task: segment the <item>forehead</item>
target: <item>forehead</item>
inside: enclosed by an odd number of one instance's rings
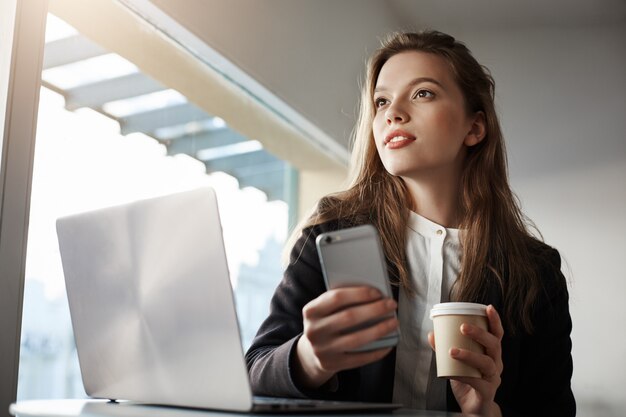
[[[430,53],[418,51],[405,51],[397,54],[388,59],[381,69],[377,79],[376,88],[382,87],[386,88],[399,87],[417,78],[431,78],[437,80],[444,86],[449,86],[453,88],[456,85],[452,71],[447,61],[443,58],[437,55]]]

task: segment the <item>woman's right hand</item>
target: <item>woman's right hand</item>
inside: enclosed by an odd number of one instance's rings
[[[395,311],[397,304],[393,299],[382,297],[379,291],[370,287],[348,287],[329,290],[307,304],[303,309],[303,334],[297,342],[295,364],[296,377],[301,385],[309,389],[318,388],[332,378],[338,371],[359,367],[379,360],[390,352],[392,348],[387,348],[365,352],[350,352],[378,339],[397,329],[398,323],[395,315],[372,326],[357,331],[346,333],[348,329],[371,320],[386,316]]]

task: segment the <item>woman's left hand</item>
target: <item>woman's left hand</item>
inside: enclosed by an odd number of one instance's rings
[[[452,358],[459,360],[479,370],[483,374],[481,378],[465,377],[452,377],[450,382],[453,393],[463,413],[472,413],[487,416],[501,416],[501,410],[494,400],[496,392],[501,383],[501,376],[503,369],[501,342],[504,332],[500,318],[494,307],[490,305],[486,309],[489,331],[466,323],[461,326],[461,332],[485,347],[485,354],[475,353],[464,349],[452,348],[449,352]],[[429,342],[434,351],[434,335],[431,331],[428,336]]]

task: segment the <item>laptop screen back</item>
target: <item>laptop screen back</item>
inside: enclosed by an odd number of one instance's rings
[[[86,394],[96,398],[126,399],[150,403],[246,411],[250,409],[252,399],[244,360],[223,242],[216,198],[213,189],[205,188],[66,217],[56,221],[73,327]]]

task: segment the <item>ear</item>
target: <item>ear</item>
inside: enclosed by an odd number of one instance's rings
[[[483,140],[486,135],[486,124],[484,112],[480,111],[473,116],[473,120],[469,131],[466,136],[464,140],[464,144],[469,147],[473,146],[479,143]]]

